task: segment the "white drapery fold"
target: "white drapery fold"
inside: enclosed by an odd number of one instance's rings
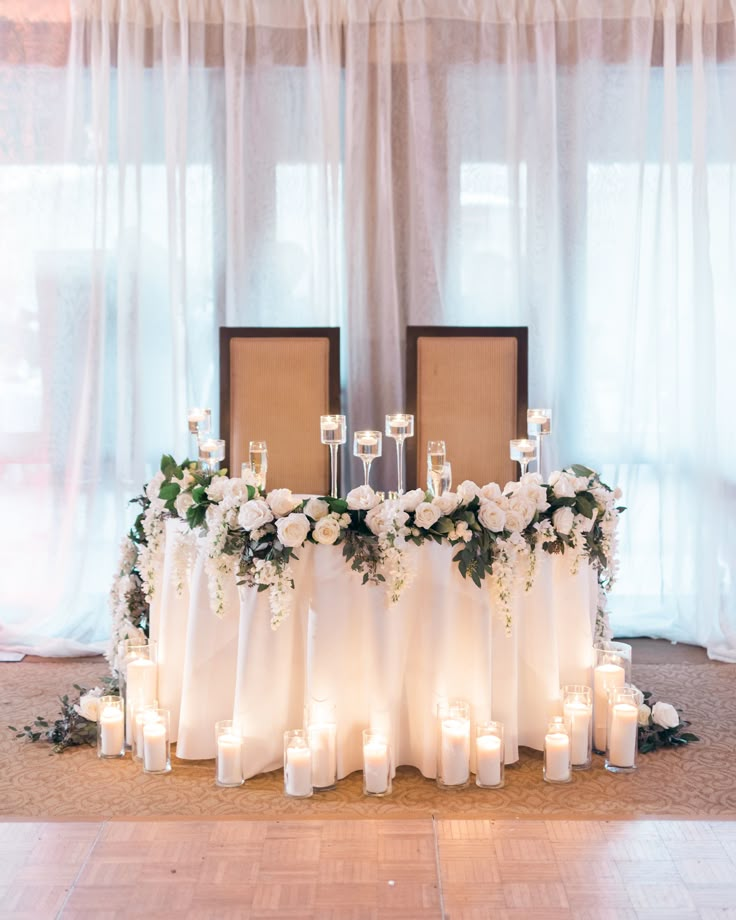
[[[12,527],[1,538],[13,577],[4,579],[0,647],[76,652],[106,638],[104,596],[118,538],[131,521],[125,502],[151,473],[162,450],[186,454],[185,406],[218,403],[217,328],[226,325],[341,325],[344,401],[351,427],[381,427],[382,415],[404,405],[404,329],[407,324],[530,326],[530,399],[555,413],[549,463],[587,462],[625,490],[621,569],[612,609],[618,631],[699,642],[715,657],[736,660],[736,602],[733,598],[736,437],[730,424],[730,357],[736,344],[735,291],[736,4],[722,0],[491,2],[487,0],[191,0],[76,0],[56,24],[10,16],[0,24],[0,78],[9,118],[0,151],[0,186],[8,203],[1,263],[6,297],[2,470]],[[450,386],[458,400],[474,400],[473,383],[459,366]],[[386,456],[376,482],[391,488],[394,465]],[[67,71],[58,67],[63,41],[70,48]]]

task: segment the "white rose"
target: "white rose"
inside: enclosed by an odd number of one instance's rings
[[[525,485],[529,485],[540,486],[542,483],[542,477],[540,473],[536,472],[527,472],[522,476],[520,480],[520,484]]]
[[[650,707],[646,704],[642,703],[639,707],[638,714],[638,721],[639,725],[644,726],[648,726],[651,713]]]
[[[576,493],[575,489],[574,478],[572,478],[563,472],[564,473],[559,473],[553,485],[553,494],[558,498],[575,497]]]
[[[99,716],[99,699],[103,692],[99,687],[95,689],[81,696],[78,704],[74,704],[75,711],[83,718],[89,721],[96,722]]]
[[[228,483],[226,476],[215,476],[206,490],[207,497],[214,502],[221,502],[226,494]]]
[[[190,492],[180,492],[175,501],[175,509],[180,518],[186,518],[187,510],[195,503]]]
[[[652,721],[663,728],[676,728],[680,723],[679,715],[674,707],[667,703],[657,702],[652,709]]]
[[[592,528],[597,514],[597,509],[593,511],[593,516],[589,518],[579,514],[575,516],[574,520],[577,527],[580,532],[585,533],[589,532]]]
[[[513,509],[506,511],[505,529],[513,533],[518,533],[523,530],[524,530],[528,523],[520,512]]]
[[[352,510],[369,510],[376,506],[380,501],[380,499],[369,485],[364,485],[351,490],[346,497],[348,508]]]
[[[271,491],[267,496],[266,500],[274,515],[279,516],[288,515],[300,502],[294,497],[289,489],[277,489]]]
[[[234,508],[248,501],[249,495],[248,490],[248,486],[253,484],[248,482],[245,478],[224,479],[224,486],[221,491],[222,493],[222,504],[228,509]]]
[[[580,477],[574,477],[573,481],[574,483],[575,491],[578,492],[587,491],[589,486],[589,477],[582,476]]]
[[[272,512],[267,502],[261,499],[254,499],[246,502],[240,509],[238,516],[238,525],[248,532],[262,527],[274,519]]]
[[[480,494],[481,498],[495,502],[498,502],[502,495],[500,487],[497,483],[489,483],[480,488]]]
[[[536,502],[527,495],[520,489],[513,497],[509,504],[511,509],[523,523],[521,530],[525,529],[531,522],[536,512]]]
[[[415,510],[415,525],[424,529],[430,529],[437,521],[441,515],[439,509],[431,503],[424,501],[419,504]]]
[[[302,513],[291,513],[279,519],[276,524],[279,539],[285,547],[292,547],[301,546],[305,540],[310,530],[310,522],[306,515]]]
[[[260,487],[260,477],[248,466],[241,467],[241,474],[240,478],[246,485],[250,485],[256,487]]]
[[[451,515],[456,509],[460,502],[459,496],[455,493],[448,491],[441,495],[433,498],[432,503],[440,511],[441,515],[446,516]]]
[[[159,492],[161,486],[165,480],[165,477],[163,473],[159,471],[155,475],[148,483],[145,490],[147,498],[152,501],[159,498]]]
[[[570,534],[573,525],[574,517],[574,513],[570,507],[563,507],[556,510],[552,517],[553,525],[558,534],[565,536]]]
[[[550,507],[548,502],[546,489],[537,484],[530,482],[522,482],[516,494],[517,498],[522,497],[526,500],[533,502],[537,511],[542,512],[546,510]],[[531,476],[537,474],[527,474]]]
[[[312,530],[312,536],[317,543],[325,545],[333,545],[339,537],[341,531],[340,520],[334,516],[330,514],[319,519]]]
[[[425,492],[423,489],[417,488],[406,493],[400,497],[400,506],[403,511],[414,512],[420,503],[425,500]]]
[[[458,486],[457,491],[461,504],[470,504],[481,492],[480,487],[473,481],[469,480],[465,480]]]
[[[305,505],[304,512],[306,514],[315,521],[318,521],[324,517],[329,513],[329,505],[324,500],[316,498],[310,498]]]
[[[494,501],[482,499],[478,513],[478,519],[482,526],[489,531],[498,533],[504,530],[506,519],[506,515],[503,509]]]

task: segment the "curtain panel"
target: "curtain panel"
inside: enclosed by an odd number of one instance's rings
[[[529,325],[531,403],[551,406],[556,428],[547,454],[553,466],[585,462],[625,490],[619,578],[611,603],[618,634],[658,635],[705,645],[712,656],[736,661],[736,603],[733,596],[735,496],[729,360],[735,345],[736,3],[720,0],[489,2],[482,0],[189,0],[74,0],[70,7],[50,2],[32,19],[18,4],[0,19],[0,97],[5,113],[0,149],[0,186],[6,206],[0,261],[4,292],[0,473],[15,526],[4,532],[2,552],[14,577],[3,582],[0,646],[56,654],[98,649],[108,636],[105,596],[118,542],[133,518],[125,503],[152,473],[162,450],[186,453],[186,405],[218,403],[217,330],[220,325],[341,325],[344,404],[351,428],[374,427],[404,402],[404,331],[407,324]],[[447,385],[458,400],[473,401],[473,382],[461,365]],[[385,459],[377,482],[390,487],[394,469]]]

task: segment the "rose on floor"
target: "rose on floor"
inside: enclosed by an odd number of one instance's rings
[[[671,704],[654,700],[651,691],[644,691],[642,703],[639,710],[638,749],[640,753],[647,753],[658,748],[669,746],[676,747],[699,741],[699,737],[691,732],[685,731],[691,723],[682,719],[681,712]]]

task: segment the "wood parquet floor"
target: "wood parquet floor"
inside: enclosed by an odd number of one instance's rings
[[[694,821],[428,820],[346,820],[248,821],[233,819],[206,821],[156,819],[73,822],[8,821],[0,824],[0,918],[114,920],[137,917],[195,920],[243,920],[317,918],[324,920],[423,920],[485,920],[736,920],[736,822]]]

